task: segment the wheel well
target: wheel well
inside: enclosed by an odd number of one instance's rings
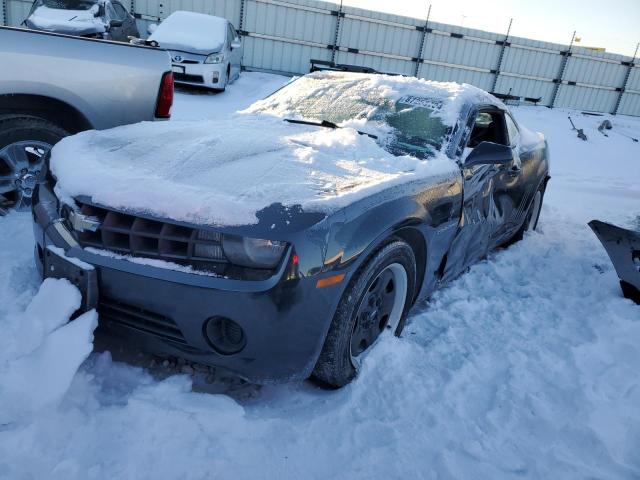
[[[427,249],[424,237],[417,229],[408,227],[396,231],[393,235],[400,238],[409,244],[413,251],[416,259],[416,289],[413,301],[415,302],[417,296],[421,289],[424,279],[426,267]]]
[[[17,94],[0,96],[0,113],[20,114],[25,114],[43,118],[57,125],[72,134],[93,128],[89,121],[78,110],[66,103],[56,99],[49,97],[37,95]]]

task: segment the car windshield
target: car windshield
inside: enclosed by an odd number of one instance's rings
[[[34,7],[45,6],[49,8],[55,9],[76,10],[88,10],[98,3],[97,0],[38,0],[34,5]]]
[[[359,80],[343,81],[339,78],[329,82],[321,77],[305,76],[291,83],[256,105],[255,111],[293,118],[322,122],[330,122],[341,126],[352,127],[362,132],[378,137],[378,144],[394,155],[410,155],[420,158],[427,158],[442,150],[451,129],[436,115],[442,106],[442,100],[419,95],[403,95],[398,98],[390,98],[384,95],[384,90],[373,88],[363,88],[365,82],[361,76]]]

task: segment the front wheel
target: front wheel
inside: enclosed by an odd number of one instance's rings
[[[416,271],[415,257],[412,249],[407,243],[399,239],[394,239],[374,253],[354,277],[344,293],[336,311],[321,353],[312,376],[325,385],[335,388],[343,387],[354,378],[359,370],[364,352],[374,345],[382,332],[387,331],[400,336],[415,291]]]

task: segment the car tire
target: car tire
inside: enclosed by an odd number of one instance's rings
[[[528,210],[522,225],[519,229],[503,246],[507,247],[522,240],[526,231],[535,231],[537,228],[539,219],[544,197],[544,188],[542,187],[536,191]]]
[[[392,238],[375,252],[371,256],[357,272],[346,289],[336,310],[322,350],[311,376],[325,387],[339,388],[347,384],[356,376],[362,359],[361,355],[373,345],[383,330],[392,330],[397,337],[401,333],[414,296],[416,276],[416,261],[412,248],[403,240]]]
[[[0,208],[14,208],[22,210],[30,207],[31,203],[30,195],[33,191],[32,181],[42,167],[42,162],[47,151],[60,140],[70,133],[49,121],[35,116],[16,114],[10,115],[0,115]]]

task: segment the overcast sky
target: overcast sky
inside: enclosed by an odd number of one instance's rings
[[[431,20],[495,32],[506,32],[510,17],[514,19],[511,31],[512,35],[560,43],[568,44],[575,29],[581,40],[580,45],[584,46],[605,47],[609,52],[633,55],[636,45],[640,40],[640,0],[423,0],[344,0],[344,4],[364,8],[420,18],[426,18],[428,6],[432,5]],[[341,0],[333,0],[336,4]]]

